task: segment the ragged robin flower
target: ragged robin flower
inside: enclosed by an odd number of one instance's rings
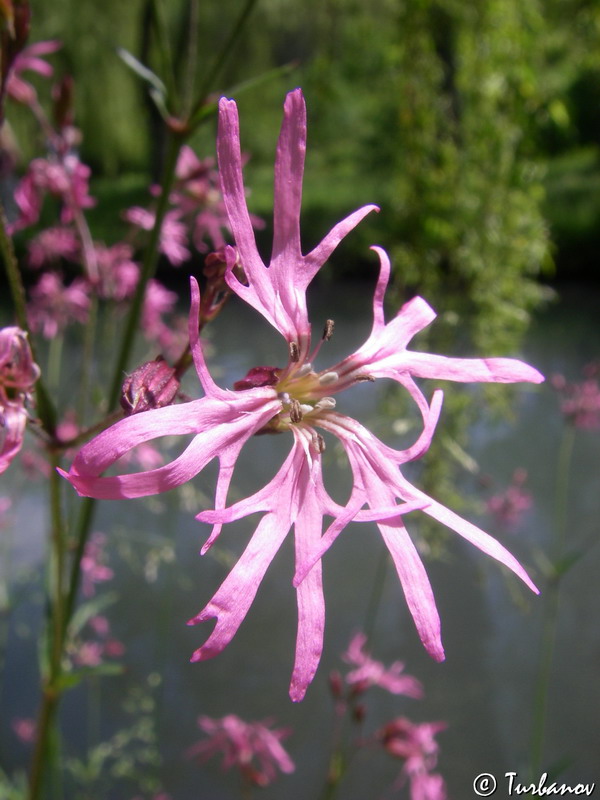
[[[435,319],[435,312],[418,296],[403,306],[388,323],[384,316],[384,299],[390,271],[389,258],[381,248],[373,248],[380,260],[380,273],[374,294],[372,331],[364,344],[353,354],[326,369],[316,365],[319,350],[334,328],[330,321],[314,346],[306,305],[306,289],[338,244],[376,206],[365,206],[338,223],[310,253],[302,255],[299,224],[306,138],[306,108],[299,88],[287,96],[275,163],[273,255],[267,267],[258,253],[244,191],[237,108],[233,101],[222,98],[219,109],[218,157],[222,191],[236,248],[226,247],[226,280],[230,290],[260,313],[286,340],[287,364],[255,366],[229,390],[216,386],[207,368],[198,334],[199,291],[193,278],[189,334],[195,366],[206,396],[200,399],[150,410],[122,419],[83,447],[65,476],[81,495],[103,498],[134,498],[163,492],[192,479],[215,457],[220,463],[213,510],[202,510],[196,518],[214,525],[202,553],[210,547],[225,524],[258,512],[263,515],[244,552],[211,600],[190,624],[216,618],[215,628],[191,659],[197,662],[217,655],[231,641],[252,603],[265,572],[292,527],[295,539],[298,630],[290,697],[300,701],[316,672],[322,649],[325,618],[321,558],[349,522],[376,522],[391,556],[421,640],[434,659],[443,660],[439,617],[426,571],[404,523],[405,514],[419,509],[447,526],[516,573],[533,591],[537,590],[517,560],[495,539],[416,488],[401,474],[400,466],[421,456],[429,446],[440,412],[443,394],[437,389],[429,402],[417,384],[415,378],[487,382],[543,381],[538,371],[518,360],[502,358],[470,359],[452,358],[407,350],[411,338]],[[384,444],[362,424],[337,410],[337,396],[358,382],[389,378],[405,386],[420,411],[424,428],[412,446],[398,451]],[[227,492],[238,455],[248,438],[266,430],[290,437],[291,451],[271,482],[253,495],[227,507]],[[194,434],[193,440],[179,457],[164,466],[141,473],[102,476],[105,471],[132,448],[151,439],[172,434]],[[345,504],[337,504],[326,491],[322,477],[322,456],[327,437],[335,437],[345,450],[354,482]]]

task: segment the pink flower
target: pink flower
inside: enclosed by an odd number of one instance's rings
[[[28,243],[28,262],[30,266],[36,269],[56,262],[63,258],[75,262],[80,256],[80,245],[78,237],[72,229],[67,227],[59,226],[43,230]]]
[[[6,90],[9,96],[16,101],[24,104],[30,105],[36,101],[37,95],[33,86],[21,77],[21,73],[25,71],[33,71],[47,78],[51,77],[53,73],[53,67],[40,57],[56,52],[62,45],[58,40],[49,40],[35,43],[26,47],[15,57],[10,70],[6,86]]]
[[[446,800],[445,784],[441,776],[432,772],[437,764],[439,746],[434,737],[448,726],[443,722],[424,723],[416,724],[404,717],[400,717],[387,724],[376,735],[387,753],[405,762],[397,785],[402,785],[407,778],[410,785],[411,800]]]
[[[598,381],[599,365],[593,363],[586,366],[584,370],[585,379],[579,383],[568,383],[562,375],[553,376],[552,385],[561,393],[561,410],[568,422],[578,428],[586,430],[595,430],[600,429],[600,385]]]
[[[527,479],[527,471],[521,468],[514,471],[511,484],[503,491],[489,498],[486,504],[487,511],[492,514],[502,524],[508,526],[515,526],[523,515],[531,506],[533,501],[530,493],[522,487]]]
[[[352,639],[347,651],[343,656],[344,660],[357,668],[347,673],[345,681],[357,691],[363,691],[372,686],[378,686],[394,694],[400,694],[415,698],[422,698],[423,692],[421,683],[414,677],[403,674],[404,664],[398,661],[394,662],[387,668],[380,662],[373,659],[363,648],[368,638],[362,633],[357,633]]]
[[[436,317],[423,298],[413,298],[386,324],[382,307],[391,267],[386,253],[377,247],[381,270],[374,297],[372,332],[362,347],[335,366],[319,370],[313,366],[322,344],[332,335],[333,323],[329,320],[321,339],[312,348],[305,289],[338,244],[374,206],[365,206],[338,223],[308,255],[301,255],[299,221],[306,134],[306,110],[300,89],[288,94],[276,157],[273,255],[268,268],[259,257],[245,199],[236,105],[225,98],[220,101],[218,153],[223,195],[238,248],[226,247],[228,269],[225,278],[231,290],[261,313],[285,338],[289,357],[285,367],[256,366],[231,391],[218,388],[208,372],[198,335],[199,292],[193,279],[189,329],[190,343],[198,375],[206,397],[179,405],[153,409],[120,421],[83,447],[65,476],[82,495],[103,498],[140,497],[163,492],[194,478],[212,458],[220,460],[214,510],[202,511],[197,518],[214,526],[202,553],[214,542],[224,524],[259,512],[263,516],[242,555],[212,599],[190,624],[216,618],[216,625],[204,645],[193,654],[193,662],[213,657],[225,648],[244,619],[268,567],[292,526],[295,530],[298,627],[295,662],[290,689],[292,699],[301,700],[317,669],[322,649],[325,612],[320,559],[350,521],[376,522],[392,557],[419,634],[428,652],[438,660],[444,659],[438,614],[426,571],[404,525],[404,515],[419,508],[452,529],[516,573],[533,591],[537,590],[517,560],[493,538],[408,483],[398,467],[421,456],[429,446],[441,410],[442,393],[437,389],[429,403],[413,378],[491,382],[542,381],[540,373],[520,361],[503,358],[475,359],[452,358],[407,350],[410,340]],[[413,446],[401,451],[388,447],[357,421],[336,411],[335,395],[361,381],[372,381],[383,376],[401,383],[416,402],[423,420],[423,430]],[[238,453],[250,436],[258,432],[287,433],[291,440],[291,452],[273,479],[255,494],[226,508],[227,492]],[[135,446],[166,434],[195,434],[187,448],[175,461],[145,473],[103,476],[103,472]],[[353,475],[353,488],[344,506],[332,501],[323,484],[321,458],[326,434],[339,439],[347,455]],[[238,278],[234,269],[238,253],[246,279]],[[323,517],[333,518],[323,534]]]
[[[281,740],[290,734],[288,730],[270,728],[270,721],[246,723],[233,713],[220,719],[215,719],[205,716],[199,717],[198,724],[210,737],[200,742],[188,750],[189,757],[197,757],[204,761],[217,753],[223,753],[223,769],[237,768],[251,785],[268,786],[277,776],[277,769],[286,774],[294,771],[295,766],[289,755],[281,744]]]
[[[113,576],[113,570],[106,566],[104,562],[104,550],[106,542],[106,535],[96,531],[90,538],[86,546],[84,554],[81,560],[82,580],[82,590],[85,597],[92,597],[95,593],[96,584],[111,580]],[[94,629],[98,632],[97,628]]]
[[[38,365],[34,362],[26,333],[19,328],[10,326],[0,330],[0,474],[5,471],[22,447],[28,416],[26,406],[30,399],[33,386],[41,374]]]
[[[29,323],[33,331],[40,332],[46,339],[52,339],[72,321],[76,321],[84,324],[87,320],[90,302],[88,294],[89,286],[84,280],[77,278],[68,286],[63,283],[62,279],[57,273],[46,272],[41,277],[37,285],[32,288],[28,308]]]
[[[17,718],[12,721],[12,729],[20,741],[25,744],[32,744],[36,741],[37,735],[37,726],[35,720],[31,718]]]
[[[98,291],[101,297],[114,300],[118,302],[131,298],[139,281],[140,269],[138,265],[133,259],[133,250],[127,243],[118,243],[109,247],[101,243],[94,243],[94,249],[98,273]]]
[[[45,194],[49,194],[59,199],[62,204],[60,220],[62,224],[70,223],[78,212],[95,205],[96,200],[89,195],[89,180],[91,172],[90,168],[81,162],[75,154],[69,153],[63,156],[49,159],[39,158],[33,160],[29,165],[28,170],[15,189],[14,199],[20,215],[9,227],[10,234],[35,224],[39,219]]]
[[[159,249],[173,266],[179,266],[190,258],[191,254],[187,247],[187,233],[185,224],[180,221],[178,211],[170,211],[165,215],[160,234]],[[133,207],[124,212],[122,217],[132,224],[148,231],[154,227],[155,215],[152,211],[139,207]]]

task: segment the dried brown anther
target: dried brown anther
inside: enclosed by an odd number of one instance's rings
[[[289,353],[290,361],[295,362],[299,362],[299,351],[298,344],[293,341],[289,343]]]
[[[290,419],[292,423],[297,423],[301,421],[303,417],[303,415],[300,403],[294,397],[290,401]]]
[[[325,323],[324,330],[323,329],[322,339],[325,341],[329,341],[333,335],[334,329],[334,321],[328,318]]]

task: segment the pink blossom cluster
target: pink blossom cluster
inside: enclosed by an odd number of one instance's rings
[[[414,677],[404,674],[404,663],[396,660],[388,668],[373,658],[365,649],[367,638],[364,633],[359,632],[354,635],[347,650],[343,655],[343,659],[355,667],[345,675],[345,682],[356,693],[362,693],[372,686],[377,686],[393,694],[417,698],[423,697],[423,689],[421,683]]]
[[[94,532],[91,536],[86,546],[80,565],[82,577],[82,592],[85,597],[91,597],[95,594],[96,588],[96,584],[105,582],[111,580],[114,574],[112,569],[105,564],[105,556],[106,534],[99,532]]]
[[[414,723],[405,716],[394,718],[370,736],[358,738],[353,745],[360,748],[375,745],[384,749],[386,753],[404,762],[396,785],[401,788],[408,780],[411,800],[446,800],[446,787],[442,776],[434,772],[437,763],[438,745],[435,739],[436,734],[448,727],[442,722]],[[364,698],[366,692],[372,687],[376,686],[392,694],[418,699],[423,698],[423,686],[417,679],[404,673],[404,665],[400,662],[394,662],[388,667],[373,658],[366,648],[367,636],[360,632],[355,634],[342,658],[354,668],[343,676],[335,671],[330,678],[330,686],[336,705],[336,714],[339,720],[348,715],[355,724],[361,725],[367,720],[367,708]]]
[[[600,385],[599,381],[600,367],[599,363],[590,363],[584,369],[584,380],[577,383],[570,383],[561,375],[555,375],[552,379],[552,385],[561,394],[561,410],[568,422],[577,428],[588,430],[600,430]]]
[[[112,659],[121,657],[125,651],[124,644],[111,635],[109,621],[105,616],[96,615],[91,617],[87,624],[88,634],[94,638],[75,637],[69,646],[69,652],[73,665],[80,667],[96,667],[103,663],[106,658]]]
[[[514,471],[511,483],[506,489],[495,494],[486,501],[486,510],[494,516],[500,524],[512,527],[518,523],[525,512],[531,508],[533,501],[531,493],[524,488],[527,478],[527,472],[523,468],[519,468]]]
[[[200,741],[189,749],[187,756],[205,761],[217,753],[223,755],[222,766],[225,770],[233,768],[238,770],[247,784],[262,787],[269,785],[277,776],[278,771],[290,774],[295,768],[294,763],[280,742],[291,733],[286,729],[273,728],[270,720],[259,722],[246,722],[233,713],[217,720],[207,716],[199,716],[198,726],[207,734],[207,738]]]
[[[134,414],[105,430],[82,448],[64,476],[81,495],[107,499],[142,497],[164,492],[191,480],[215,457],[220,462],[213,510],[202,510],[196,518],[214,526],[202,550],[204,554],[216,540],[225,524],[257,514],[262,517],[240,558],[215,594],[190,624],[216,619],[213,631],[191,659],[198,662],[221,653],[244,620],[267,569],[292,527],[295,535],[296,570],[293,582],[297,594],[298,626],[290,696],[300,701],[315,674],[323,646],[325,610],[321,559],[350,521],[376,523],[389,551],[419,635],[427,651],[437,660],[444,659],[440,621],[429,579],[405,523],[406,516],[419,510],[445,525],[517,574],[533,591],[538,591],[518,561],[496,540],[410,483],[402,473],[403,465],[420,457],[429,447],[442,408],[442,391],[436,388],[429,401],[417,383],[418,379],[509,383],[523,381],[537,384],[544,379],[532,366],[510,358],[455,358],[408,349],[411,339],[435,319],[435,313],[423,298],[414,297],[386,322],[384,300],[391,269],[389,258],[380,247],[373,247],[381,266],[373,300],[373,325],[365,344],[332,366],[318,367],[316,361],[335,328],[330,319],[315,344],[307,310],[307,288],[339,243],[375,206],[364,206],[341,221],[306,255],[302,254],[299,225],[306,140],[306,108],[299,88],[287,96],[275,163],[273,246],[270,264],[264,264],[256,245],[253,223],[246,204],[237,109],[233,100],[220,99],[217,150],[223,200],[237,247],[224,247],[225,281],[229,290],[260,313],[281,335],[286,349],[282,365],[256,365],[230,390],[216,385],[208,369],[197,329],[201,301],[197,283],[193,280],[188,336],[196,369],[205,397]],[[383,378],[394,380],[408,392],[420,414],[423,427],[415,442],[405,450],[395,450],[382,442],[361,423],[337,410],[337,396],[358,383]],[[266,432],[286,435],[291,445],[289,454],[273,478],[255,494],[228,505],[228,490],[238,455],[250,436]],[[129,474],[103,474],[118,460],[149,440],[175,434],[193,437],[179,457],[155,469]],[[344,505],[334,501],[324,487],[321,458],[328,440],[337,440],[345,452],[354,482]]]
[[[40,374],[39,368],[34,361],[26,333],[18,327],[7,327],[0,330],[0,473],[5,471],[22,447],[28,415],[28,406],[31,402],[31,395],[34,385]]]
[[[398,717],[387,724],[378,732],[377,737],[386,752],[404,762],[397,785],[402,787],[408,780],[411,800],[446,800],[447,794],[443,777],[434,771],[437,765],[439,746],[435,738],[437,734],[447,727],[443,722],[414,723],[405,717]]]

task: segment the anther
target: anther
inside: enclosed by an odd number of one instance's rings
[[[373,376],[365,374],[360,374],[354,377],[354,379],[359,382],[364,381],[374,382],[376,380]]]
[[[292,340],[289,344],[289,353],[290,361],[295,362],[299,362],[299,351],[298,344]]]
[[[324,452],[325,448],[325,442],[323,436],[315,431],[312,431],[312,443],[313,447],[319,454]]]
[[[290,419],[292,423],[297,423],[301,421],[303,417],[302,409],[299,402],[294,397],[290,401]]]
[[[304,377],[312,371],[312,364],[308,362],[304,364],[295,372],[294,377],[299,378]]]
[[[322,339],[325,341],[329,341],[333,335],[334,329],[334,321],[328,318],[325,323],[324,330],[323,329]]]
[[[327,372],[320,375],[318,380],[320,385],[329,385],[334,383],[339,380],[339,374],[334,371],[330,371],[332,372]]]
[[[315,405],[315,409],[322,410],[328,410],[332,409],[336,407],[336,400],[332,397],[327,396],[320,399]]]

